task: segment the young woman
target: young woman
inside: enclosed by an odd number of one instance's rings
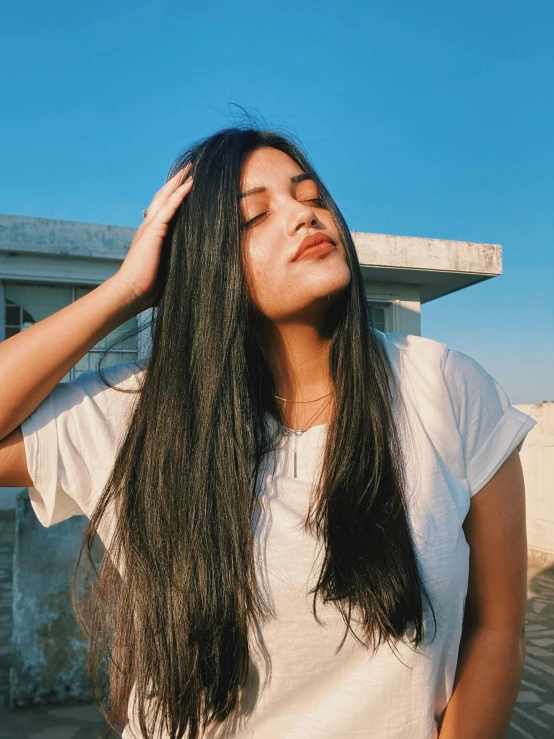
[[[437,341],[407,334],[384,334],[371,326],[358,257],[346,222],[302,148],[288,136],[247,126],[224,129],[186,150],[151,203],[117,274],[76,302],[0,345],[0,485],[26,485],[39,520],[47,526],[82,512],[91,520],[83,548],[98,567],[97,577],[79,601],[79,616],[91,639],[93,681],[102,685],[101,666],[109,659],[108,721],[126,737],[206,737],[400,739],[504,738],[523,669],[526,566],[524,487],[518,450],[535,421],[513,407],[501,386],[473,359]],[[119,324],[152,306],[151,353],[140,361],[118,364],[65,383],[59,381],[86,352]],[[94,544],[100,539],[105,548],[100,562]]]

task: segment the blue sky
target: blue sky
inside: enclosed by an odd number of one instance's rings
[[[554,3],[544,0],[532,2],[469,0],[456,4],[435,1],[389,0],[358,2],[203,2],[35,2],[3,4],[0,43],[3,112],[0,118],[0,213],[136,226],[176,155],[191,142],[232,122],[234,101],[262,114],[268,125],[284,126],[300,138],[353,230],[502,244],[503,275],[422,306],[422,333],[474,357],[503,385],[514,404],[554,399]]]

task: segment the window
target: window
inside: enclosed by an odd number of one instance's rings
[[[88,286],[46,285],[6,282],[4,284],[5,331],[4,338],[9,338],[78,299],[94,289]],[[70,382],[83,372],[97,369],[101,352],[110,341],[137,326],[137,317],[135,316],[110,333],[99,342],[85,355],[78,362],[61,380]],[[104,361],[105,366],[138,359],[138,336],[134,335],[118,344],[108,355]]]
[[[5,303],[5,315],[6,319],[5,330],[5,338],[8,338],[35,323],[34,318],[26,310],[16,303],[6,298]]]
[[[383,302],[381,303],[367,300],[369,309],[374,328],[385,333],[388,329],[387,323],[389,304]]]

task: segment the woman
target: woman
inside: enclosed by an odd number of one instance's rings
[[[155,196],[117,274],[73,304],[4,342],[0,348],[1,384],[6,399],[0,421],[0,484],[27,484],[35,511],[45,526],[83,512],[91,519],[84,545],[100,572],[79,606],[80,621],[92,638],[92,679],[101,686],[102,658],[110,659],[109,722],[126,737],[196,737],[417,738],[504,737],[523,668],[526,549],[523,482],[518,450],[535,421],[513,407],[503,389],[477,362],[437,341],[404,334],[384,334],[371,326],[359,262],[347,223],[302,149],[287,136],[250,127],[221,130],[187,150],[175,164],[166,185]],[[155,306],[149,357],[59,383],[60,379],[98,340],[133,315]],[[100,563],[93,547],[96,531],[107,551]],[[38,351],[45,357],[40,366],[31,361]]]

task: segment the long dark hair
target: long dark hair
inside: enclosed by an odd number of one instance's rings
[[[248,630],[257,629],[269,613],[255,574],[253,518],[257,499],[256,481],[262,460],[279,441],[266,413],[286,425],[274,397],[275,385],[258,340],[261,323],[248,295],[242,252],[239,183],[245,155],[259,147],[273,147],[286,153],[316,180],[322,200],[334,218],[349,261],[352,281],[335,302],[326,328],[330,344],[330,369],[336,392],[336,412],[329,426],[323,463],[305,527],[323,543],[324,560],[313,595],[314,617],[318,600],[335,605],[352,635],[351,616],[356,613],[368,649],[407,640],[417,648],[424,638],[424,598],[432,605],[421,578],[406,510],[403,455],[394,412],[400,393],[387,351],[372,324],[354,242],[345,220],[295,137],[250,124],[225,128],[189,147],[173,165],[168,178],[191,160],[194,186],[173,221],[163,247],[151,328],[151,351],[143,365],[142,383],[115,464],[87,529],[79,557],[86,551],[90,580],[74,589],[76,613],[90,640],[90,669],[96,695],[112,728],[125,724],[132,688],[143,737],[153,737],[152,721],[163,727],[171,739],[200,737],[208,724],[224,721],[235,709],[249,670]],[[116,510],[118,516],[106,548],[98,550],[98,533]],[[109,687],[102,689],[102,670],[109,666]]]

